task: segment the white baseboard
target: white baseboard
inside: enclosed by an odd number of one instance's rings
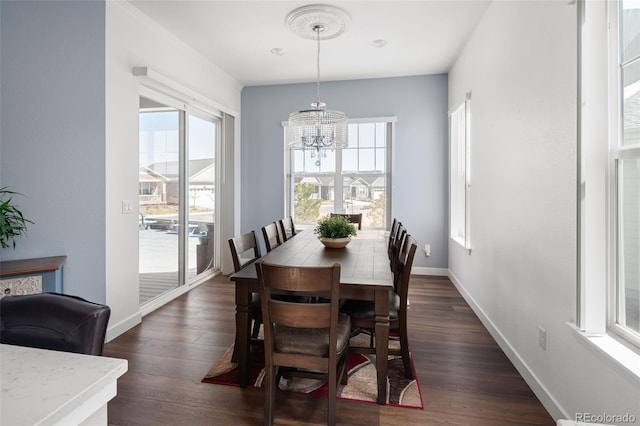
[[[109,342],[142,322],[142,316],[139,311],[120,322],[107,329],[106,337],[104,342]]]
[[[562,408],[558,402],[531,370],[526,363],[488,317],[477,303],[451,271],[448,271],[448,276],[454,285],[478,317],[502,350],[518,371],[549,413],[555,419],[572,418]]]
[[[107,329],[107,335],[105,341],[108,342],[114,339],[125,332],[134,327],[142,322],[142,317],[150,313],[199,285],[218,274],[218,271],[212,271],[209,273],[204,273],[196,280],[188,285],[184,285],[163,294],[140,307],[138,312],[134,314],[117,324]]]
[[[417,267],[412,267],[411,272],[411,274],[418,275],[422,275],[443,276],[447,276],[450,274],[449,273],[448,269],[442,268]]]

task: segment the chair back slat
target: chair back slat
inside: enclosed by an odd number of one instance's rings
[[[271,299],[269,302],[270,316],[273,323],[289,327],[304,328],[328,328],[330,325],[331,308],[330,303],[295,303]],[[306,305],[301,307],[300,305]]]

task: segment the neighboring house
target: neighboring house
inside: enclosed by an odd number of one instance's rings
[[[139,166],[139,205],[166,204],[167,184],[168,180],[167,177],[145,166]]]
[[[178,204],[179,165],[177,161],[167,161],[154,163],[146,167],[140,165],[140,193],[140,204]],[[197,199],[202,197],[197,193],[203,193],[214,194],[215,170],[214,159],[209,158],[203,159],[190,160],[188,169],[189,180],[190,197],[193,201],[189,204],[194,205]],[[213,199],[211,195],[209,198],[211,202],[203,202],[206,206],[213,207]]]

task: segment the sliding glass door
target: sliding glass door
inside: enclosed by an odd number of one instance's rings
[[[188,201],[188,238],[189,243],[188,260],[188,275],[192,278],[216,266],[214,254],[215,243],[214,238],[214,222],[216,194],[215,187],[215,161],[216,143],[219,126],[217,121],[209,117],[190,115],[188,119]]]
[[[178,287],[187,284],[200,275],[218,267],[214,241],[216,172],[215,161],[220,127],[218,118],[209,114],[191,111],[184,106],[159,97],[140,97],[139,130],[139,266],[140,305],[145,304]]]

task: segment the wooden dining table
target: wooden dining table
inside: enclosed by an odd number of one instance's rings
[[[384,239],[379,232],[361,232],[359,236],[354,237],[345,248],[337,249],[325,248],[311,230],[305,230],[262,257],[265,262],[291,266],[329,266],[337,262],[341,265],[340,290],[342,299],[370,300],[375,302],[375,337],[377,380],[377,403],[382,405],[386,404],[387,394],[389,315],[389,292],[393,290],[393,280],[389,265],[387,246]],[[254,264],[250,264],[231,276],[231,280],[235,283],[237,347],[239,383],[242,387],[247,386],[249,378],[250,338],[249,304],[251,292],[258,292],[257,274]]]

